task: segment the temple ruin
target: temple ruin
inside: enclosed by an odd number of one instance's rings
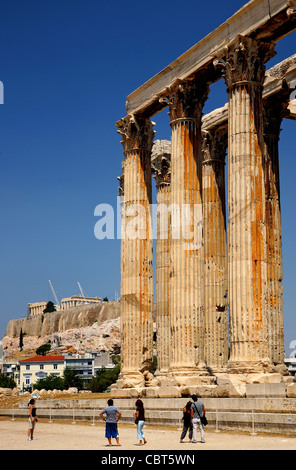
[[[268,70],[266,64],[276,53],[276,43],[296,28],[296,2],[284,0],[251,0],[228,20],[128,97],[126,105],[127,115],[117,122],[117,131],[121,135],[124,152],[123,173],[119,180],[122,200],[123,230],[121,244],[121,375],[111,392],[114,397],[146,396],[151,397],[169,396],[174,397],[194,393],[203,385],[212,396],[219,396],[221,380],[239,383],[258,381],[282,382],[287,374],[284,364],[284,331],[283,326],[282,257],[278,145],[282,119],[296,119],[296,103],[289,98],[296,79],[296,54]],[[158,207],[163,209],[157,212],[156,278],[157,371],[151,375],[153,355],[153,264],[151,226],[152,176],[156,182]],[[224,79],[228,94],[228,104],[203,117],[204,105],[209,96],[210,84]],[[156,139],[151,117],[168,107],[171,129],[171,142]],[[226,207],[225,161],[228,157],[228,195]]]
[[[99,297],[83,297],[80,295],[76,295],[66,298],[62,298],[60,305],[54,305],[56,311],[66,310],[77,307],[81,305],[90,304],[99,304],[103,300]],[[47,302],[44,301],[40,302],[28,303],[28,316],[31,317],[38,315],[42,315],[47,305]]]

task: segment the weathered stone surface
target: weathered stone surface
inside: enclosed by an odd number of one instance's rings
[[[253,384],[246,384],[246,394],[247,398],[255,397],[264,397],[285,398],[286,396],[286,387],[284,383],[261,383],[256,384],[252,383]]]
[[[288,398],[296,398],[296,383],[291,383],[286,385],[287,395]]]
[[[258,35],[260,39],[266,38],[267,41],[275,41],[283,36],[283,28],[287,34],[295,29],[295,23],[285,14],[291,3],[289,0],[275,0],[271,3],[264,0],[257,0],[248,2],[229,19],[191,48],[160,72],[128,96],[126,108],[128,114],[149,112],[154,113],[166,106],[165,102],[160,99],[167,94],[167,89],[180,80],[183,80],[200,70],[208,66],[210,58],[215,57],[220,57],[224,55],[226,45],[239,34],[256,37]]]
[[[269,374],[260,374],[250,375],[248,379],[249,382],[252,383],[257,384],[255,383],[270,384],[282,383],[282,376],[281,374],[271,373]]]
[[[0,388],[0,394],[4,396],[12,396],[12,389],[8,388]]]
[[[122,341],[120,378],[124,378],[124,388],[131,388],[144,381],[142,374],[147,370],[151,370],[153,357],[153,281],[151,222],[150,205],[152,201],[151,174],[151,150],[155,132],[153,128],[154,123],[148,118],[142,117],[129,116],[117,122],[117,131],[122,137],[125,158],[124,163],[124,194],[122,206],[121,267],[121,299],[120,304]],[[140,212],[137,230],[132,224],[135,210]]]

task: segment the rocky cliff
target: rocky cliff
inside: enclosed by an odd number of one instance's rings
[[[83,328],[93,325],[96,321],[100,325],[106,321],[120,317],[120,306],[119,302],[101,302],[103,303],[93,305],[89,304],[71,308],[71,309],[49,313],[32,317],[28,317],[16,320],[12,320],[8,323],[5,336],[14,337],[19,337],[21,328],[23,333],[30,336],[46,336],[58,332],[62,332],[67,330]]]
[[[52,350],[62,352],[69,352],[82,354],[88,351],[97,351],[104,350],[112,352],[117,352],[120,347],[120,302],[105,302],[95,305],[84,305],[67,310],[48,313],[34,317],[28,317],[16,320],[12,320],[8,323],[5,336],[2,340],[5,357],[35,355],[35,350],[42,344],[49,342],[52,344]],[[23,339],[24,343],[22,354],[19,351],[19,337],[21,328],[24,335]]]

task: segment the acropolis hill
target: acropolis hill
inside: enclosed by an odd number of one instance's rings
[[[88,351],[106,350],[111,352],[120,345],[120,317],[119,302],[115,301],[110,301],[92,305],[90,304],[82,305],[65,310],[56,311],[51,313],[46,313],[42,315],[30,316],[23,318],[9,321],[5,335],[2,341],[5,355],[12,354],[19,351],[19,337],[21,329],[24,335],[24,342],[23,353],[25,354],[31,350],[35,350],[38,346],[50,340],[52,344],[52,348],[68,349],[73,352],[82,353]]]

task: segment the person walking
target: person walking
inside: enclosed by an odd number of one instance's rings
[[[197,427],[199,426],[200,431],[201,435],[201,442],[205,444],[205,438],[204,427],[201,421],[201,417],[206,415],[205,414],[205,409],[204,404],[200,401],[197,400],[197,396],[192,394],[192,398],[193,402],[191,406],[191,417],[193,428],[193,442],[196,443],[197,441]]]
[[[186,435],[188,430],[189,430],[189,442],[192,442],[193,428],[192,423],[191,412],[191,408],[192,402],[190,401],[189,400],[183,409],[183,428],[180,439],[180,443],[182,443]]]
[[[138,399],[135,404],[136,408],[136,412],[134,414],[135,418],[136,416],[135,423],[136,425],[137,423],[137,435],[138,445],[143,445],[147,443],[147,439],[146,441],[143,431],[143,429],[145,422],[145,416],[144,405],[142,401],[143,400]]]
[[[120,446],[119,439],[118,427],[117,424],[121,416],[121,412],[120,411],[114,404],[113,400],[109,399],[107,403],[109,405],[105,408],[104,408],[100,414],[100,416],[106,423],[105,432],[105,436],[108,440],[109,444],[109,446],[112,446],[111,438],[115,438],[118,446]]]
[[[28,436],[28,440],[33,440],[33,436],[36,422],[38,422],[38,420],[35,403],[36,403],[36,400],[35,399],[31,399],[28,404],[29,410],[29,419]]]

